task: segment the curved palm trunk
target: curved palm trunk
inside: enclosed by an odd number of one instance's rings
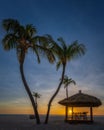
[[[43,123],[47,124],[48,122],[50,110],[51,104],[54,99],[58,93],[60,89],[63,82],[65,71],[66,64],[63,64],[63,69],[62,73],[61,80],[56,91],[51,98],[48,105],[48,108],[45,120],[45,122]]]
[[[68,100],[68,85],[66,88],[66,97]]]
[[[35,101],[36,107],[37,109],[37,97],[35,97]]]
[[[40,124],[40,120],[39,116],[36,105],[34,101],[33,97],[29,88],[24,75],[23,67],[23,63],[21,63],[20,66],[20,71],[22,80],[25,88],[30,99],[33,107],[36,118],[36,123],[39,124]]]

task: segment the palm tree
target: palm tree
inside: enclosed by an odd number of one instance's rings
[[[84,55],[85,53],[86,48],[85,47],[83,44],[79,44],[78,41],[74,41],[71,45],[67,45],[63,39],[64,38],[58,38],[58,40],[60,43],[61,44],[57,44],[56,42],[53,43],[54,45],[53,51],[56,56],[58,60],[57,64],[56,66],[58,70],[59,68],[62,64],[62,70],[61,79],[59,84],[55,92],[49,101],[48,106],[47,112],[45,120],[45,124],[49,123],[48,122],[49,115],[50,111],[50,109],[52,102],[58,93],[60,89],[63,82],[64,77],[66,68],[67,62],[70,61],[76,57]]]
[[[72,82],[75,86],[76,84],[77,83],[73,80],[71,79],[73,78],[67,78],[69,77],[65,75],[63,81],[64,87],[66,90],[66,97],[68,100],[68,84],[69,86]],[[68,106],[66,106],[66,113],[65,120],[67,120],[68,116],[67,118],[68,112]],[[73,110],[73,109],[72,108],[72,110]],[[73,118],[73,117],[72,116],[72,118]]]
[[[33,108],[36,118],[37,125],[38,124],[40,124],[40,120],[36,105],[34,101],[34,99],[31,92],[29,87],[25,78],[23,66],[24,66],[24,61],[27,53],[30,48],[35,54],[36,54],[38,63],[40,63],[40,58],[39,54],[42,53],[46,55],[48,57],[49,61],[53,63],[54,61],[54,57],[50,50],[51,46],[48,39],[48,36],[36,36],[37,31],[35,27],[33,25],[29,24],[28,24],[25,26],[21,25],[17,20],[11,19],[5,19],[4,21],[3,19],[2,25],[4,29],[6,32],[6,34],[3,39],[2,42],[4,49],[4,50],[8,51],[12,49],[15,49],[17,54],[17,56],[19,63],[20,72],[23,83],[29,97],[32,104]]]
[[[33,96],[35,97],[35,102],[37,108],[38,106],[37,99],[41,97],[41,95],[39,93],[35,92],[33,92]]]
[[[73,79],[72,81],[72,78],[67,78],[69,77],[65,75],[63,81],[64,87],[66,90],[66,98],[68,98],[68,85],[72,84],[71,83],[75,85],[76,85],[76,83]]]

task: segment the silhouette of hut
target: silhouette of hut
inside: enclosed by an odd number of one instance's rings
[[[71,123],[76,122],[93,122],[93,109],[91,108],[96,107],[97,107],[101,105],[102,104],[100,100],[100,99],[97,98],[93,96],[86,94],[82,93],[80,89],[79,93],[76,94],[70,97],[64,99],[60,101],[59,100],[59,104],[64,105],[66,108],[66,112],[65,121],[67,121]],[[74,107],[90,107],[90,120],[87,120],[86,116],[86,112],[80,113],[79,114],[80,118],[82,115],[83,117],[82,119],[84,120],[81,120],[78,118],[75,119],[74,116],[75,116],[73,110]],[[68,107],[72,107],[72,116],[70,120],[68,120]],[[78,112],[76,115],[77,117]]]

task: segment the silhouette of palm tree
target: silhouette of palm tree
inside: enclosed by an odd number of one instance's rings
[[[63,81],[64,87],[66,90],[66,98],[68,98],[68,85],[72,84],[76,85],[76,83],[73,79],[72,81],[72,78],[68,78],[67,74],[66,76],[65,74]]]
[[[17,20],[11,19],[4,19],[2,23],[2,25],[6,33],[2,41],[2,42],[4,49],[4,50],[8,51],[12,49],[15,49],[17,54],[18,61],[19,61],[21,77],[25,88],[32,104],[33,108],[36,118],[37,125],[38,124],[40,124],[40,120],[36,105],[34,101],[34,99],[31,92],[29,87],[25,78],[24,71],[23,67],[25,58],[28,51],[30,48],[36,55],[38,63],[40,63],[40,54],[46,55],[48,59],[51,63],[53,63],[55,59],[53,54],[52,53],[50,49],[52,48],[51,43],[49,43],[49,37],[48,35],[44,36],[36,36],[37,31],[35,27],[33,25],[29,24],[28,24],[25,26],[21,25]]]
[[[37,99],[41,97],[41,95],[39,93],[35,92],[33,92],[33,95],[35,98],[36,107],[38,107]]]
[[[63,39],[64,38],[58,38],[58,41],[61,43],[59,44],[55,42],[53,42],[54,46],[53,51],[56,56],[58,60],[57,64],[56,66],[58,70],[60,66],[62,66],[62,70],[61,79],[59,84],[55,92],[49,101],[48,106],[47,112],[45,120],[45,124],[49,123],[48,122],[49,115],[50,111],[50,109],[52,102],[58,93],[60,89],[63,82],[64,77],[66,68],[67,62],[72,60],[76,57],[84,55],[85,53],[86,48],[85,47],[83,44],[79,44],[78,41],[74,41],[71,45],[67,45]]]

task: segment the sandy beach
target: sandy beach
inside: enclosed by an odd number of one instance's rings
[[[103,119],[99,118],[102,120],[97,119],[93,124],[71,124],[65,123],[60,117],[60,121],[57,117],[55,121],[55,117],[50,119],[49,124],[46,124],[48,125],[43,124],[43,120],[42,123],[39,125],[38,126],[35,122],[35,120],[30,120],[28,115],[26,116],[27,115],[23,116],[13,116],[1,115],[0,118],[0,130],[104,130],[104,117],[101,118]]]

